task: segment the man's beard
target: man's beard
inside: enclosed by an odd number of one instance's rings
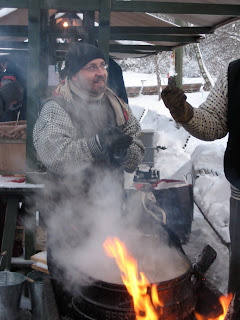
[[[74,84],[78,87],[83,90],[87,93],[94,96],[98,96],[105,92],[106,88],[107,79],[101,76],[100,76],[94,80],[90,83],[80,77],[79,77],[77,82]],[[97,81],[101,81],[102,79],[102,86],[95,86],[93,85],[99,82]]]
[[[106,79],[103,77],[98,77],[97,79],[93,81],[93,85],[92,90],[89,93],[97,96],[102,94],[106,89]],[[95,84],[96,84],[100,81],[101,85],[99,85],[96,87],[94,85]],[[94,89],[95,87],[96,89]]]

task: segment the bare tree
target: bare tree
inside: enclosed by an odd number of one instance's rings
[[[194,43],[193,45],[195,52],[196,56],[200,71],[202,75],[205,82],[205,83],[204,87],[206,91],[209,91],[214,85],[214,83],[203,61],[203,59],[201,53],[200,48],[198,43]]]
[[[158,93],[159,101],[161,100],[161,79],[160,75],[159,62],[160,64],[159,59],[159,52],[158,54],[154,56],[155,62],[156,73],[157,79],[157,89]]]

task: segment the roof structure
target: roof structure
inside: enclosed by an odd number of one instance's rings
[[[182,20],[191,23],[196,26],[203,26],[212,28],[213,30],[221,26],[231,22],[240,16],[239,8],[240,4],[240,0],[183,0],[185,1],[177,0],[170,0],[166,1],[160,0],[154,0],[155,4],[160,6],[158,7],[162,9],[161,13],[165,13]],[[139,0],[140,2],[145,0]]]
[[[110,53],[120,58],[134,56],[138,57],[155,53],[158,51],[168,51],[193,42],[198,42],[204,38],[198,31],[208,31],[203,29],[192,30],[188,33],[181,31],[178,25],[168,22],[163,19],[157,17],[150,13],[138,12],[111,12],[110,25]],[[11,50],[27,50],[28,44],[26,41],[28,37],[28,32],[27,28],[28,22],[28,9],[19,9],[8,11],[5,9],[1,9],[0,12],[4,10],[6,14],[0,18],[0,51],[5,52],[11,52]],[[69,26],[68,30],[64,29],[61,23],[65,18],[64,12],[57,20],[56,26],[49,31],[53,33],[59,38],[64,38],[73,37],[81,39],[84,33],[83,24],[83,20],[79,16],[79,21],[76,26]],[[95,21],[94,32],[96,39],[98,34],[99,18],[99,12],[95,11]],[[60,43],[57,47],[57,51],[66,51],[68,46]],[[50,10],[49,17],[56,13],[56,10]],[[177,28],[176,33],[171,33],[175,30],[169,30],[169,28]]]
[[[172,50],[190,43],[198,42],[204,38],[204,34],[213,33],[215,29],[240,18],[240,4],[239,0],[186,0],[185,1],[173,0],[164,1],[160,0],[151,1],[145,0],[132,1],[106,0],[92,0],[80,3],[74,0],[64,1],[58,0],[44,1],[40,1],[40,9],[47,9],[50,17],[57,12],[85,12],[87,9],[94,13],[94,25],[92,25],[92,33],[97,40],[101,24],[109,25],[109,51],[111,55],[122,58],[131,56],[138,57],[155,53],[159,51],[167,51]],[[0,9],[0,52],[7,52],[12,49],[17,50],[26,50],[28,46],[27,42],[23,43],[28,37],[28,1],[22,0],[20,8],[18,2],[14,0],[0,0],[0,4],[5,3],[9,7]],[[49,26],[48,32],[54,34],[59,38],[68,36],[81,39],[86,30],[83,25],[81,18],[81,22],[76,26],[71,26],[65,31],[58,23],[54,26]],[[184,23],[181,26],[175,23],[169,22],[155,16],[151,13],[164,13]],[[63,44],[59,44],[56,49],[59,51],[66,51],[68,46]],[[104,13],[102,7],[104,1],[107,5],[105,3],[106,16],[104,17]],[[106,20],[105,22],[100,22],[103,16]],[[14,4],[17,8],[11,8]],[[108,13],[110,17],[106,18]]]

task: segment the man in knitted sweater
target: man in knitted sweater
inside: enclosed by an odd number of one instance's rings
[[[227,70],[218,79],[215,85],[209,94],[206,101],[197,108],[193,108],[186,100],[186,96],[182,90],[176,87],[168,86],[162,91],[162,98],[166,106],[169,110],[175,121],[180,123],[192,135],[199,139],[207,141],[212,141],[216,139],[220,139],[229,134],[228,142],[224,158],[224,170],[226,177],[231,185],[230,214],[230,226],[229,226],[231,242],[230,267],[229,274],[229,291],[236,292],[240,287],[240,234],[239,230],[240,222],[240,156],[239,141],[240,137],[239,124],[239,119],[240,113],[239,109],[240,93],[240,59],[230,63]]]
[[[141,162],[144,155],[145,149],[138,137],[141,130],[140,125],[128,106],[106,86],[108,74],[104,54],[98,47],[78,42],[71,45],[66,55],[65,68],[66,78],[58,86],[51,96],[44,104],[33,131],[33,141],[39,158],[47,170],[50,182],[52,181],[54,186],[45,197],[52,209],[48,210],[51,217],[56,212],[56,225],[59,225],[57,221],[67,203],[72,218],[64,220],[59,231],[50,230],[48,237],[48,265],[51,276],[58,278],[65,278],[64,271],[56,262],[56,250],[51,250],[54,243],[69,243],[69,250],[81,244],[80,236],[89,236],[89,230],[85,223],[86,217],[96,210],[104,210],[104,198],[113,198],[118,194],[123,194],[123,186],[124,172],[133,173]],[[98,208],[92,208],[93,199],[102,195],[102,205],[98,202]],[[106,176],[110,176],[107,189],[103,182]],[[67,236],[72,229],[70,242]],[[118,210],[116,201],[114,210]],[[71,214],[75,209],[76,215]]]
[[[141,161],[144,154],[144,147],[137,137],[140,132],[140,125],[128,106],[121,100],[106,86],[107,78],[107,68],[103,52],[95,46],[81,43],[73,43],[66,56],[66,78],[56,89],[51,97],[44,104],[34,129],[33,138],[35,147],[41,161],[51,173],[62,176],[73,173],[91,165],[98,166],[102,163],[106,166],[121,168],[130,173],[134,172]]]

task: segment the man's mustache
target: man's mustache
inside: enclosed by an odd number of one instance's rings
[[[95,82],[102,81],[100,80],[105,81],[106,81],[105,77],[100,76],[98,77],[93,81]]]

